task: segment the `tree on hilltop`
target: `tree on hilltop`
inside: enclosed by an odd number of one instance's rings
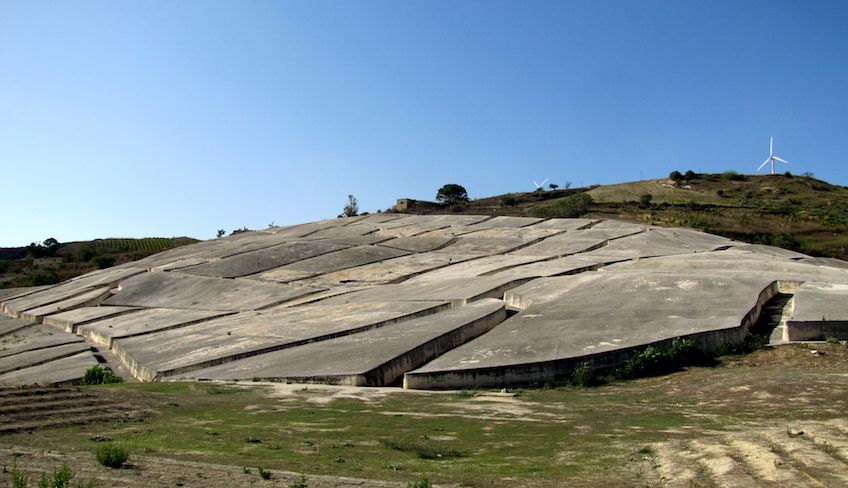
[[[466,202],[469,200],[467,192],[463,186],[456,184],[446,184],[437,191],[436,200],[447,205],[453,205],[462,202]]]

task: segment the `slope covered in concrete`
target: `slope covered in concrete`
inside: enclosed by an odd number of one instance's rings
[[[379,214],[249,232],[170,250],[127,265],[92,273],[58,285],[8,294],[0,303],[0,382],[9,384],[69,382],[100,360],[139,380],[192,379],[265,379],[376,385],[405,383],[409,388],[468,388],[558,382],[583,363],[602,370],[618,366],[633,352],[650,345],[661,347],[682,336],[707,347],[742,340],[765,306],[781,296],[785,307],[784,338],[848,335],[848,270],[845,262],[819,259],[766,246],[754,246],[687,229],[668,229],[614,221],[475,216]]]

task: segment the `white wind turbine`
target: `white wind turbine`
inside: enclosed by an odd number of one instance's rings
[[[774,155],[773,146],[773,136],[770,139],[770,156],[758,167],[757,172],[759,172],[766,164],[771,163],[771,173],[775,175],[775,161],[779,161],[786,164],[789,162]]]
[[[543,189],[545,184],[548,180],[550,178],[546,178],[541,184],[537,183],[534,179],[533,182],[536,188],[536,190]]]

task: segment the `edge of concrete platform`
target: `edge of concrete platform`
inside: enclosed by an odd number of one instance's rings
[[[636,353],[648,347],[652,347],[662,350],[669,349],[676,340],[690,340],[703,350],[713,350],[724,344],[737,344],[742,342],[758,319],[765,303],[779,293],[795,289],[801,284],[793,281],[773,281],[760,291],[752,307],[740,317],[739,325],[722,329],[700,332],[587,355],[533,362],[459,370],[425,371],[421,372],[411,371],[404,375],[403,384],[404,389],[436,389],[487,388],[551,384],[560,384],[568,380],[576,369],[586,362],[593,371],[604,374],[610,372],[623,365]]]

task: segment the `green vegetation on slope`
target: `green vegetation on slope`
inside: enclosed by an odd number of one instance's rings
[[[848,189],[806,176],[780,175],[743,175],[733,172],[721,174],[697,174],[688,172],[674,179],[648,180],[636,182],[574,189],[515,193],[484,198],[445,208],[424,206],[409,211],[427,213],[452,213],[552,217],[583,217],[624,220],[638,223],[674,227],[688,227],[752,243],[773,245],[817,256],[834,257],[848,261]]]
[[[66,243],[60,243],[54,239],[48,239],[41,243],[34,243],[27,247],[15,248],[0,248],[0,288],[47,285],[57,283],[91,271],[140,259],[152,254],[199,241],[186,237],[176,238],[143,238],[139,239],[121,238],[112,238]]]

